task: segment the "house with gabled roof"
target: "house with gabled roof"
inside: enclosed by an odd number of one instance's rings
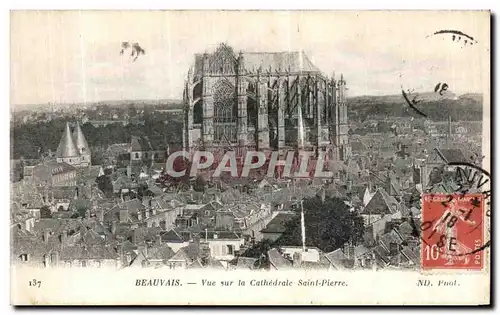
[[[113,247],[105,243],[104,237],[97,231],[95,231],[91,221],[72,219],[41,219],[35,225],[32,232],[26,233],[18,233],[13,229],[12,243],[12,261],[15,263],[20,263],[32,266],[43,267],[119,267],[119,255]]]
[[[232,232],[228,231],[207,231],[200,233],[200,242],[203,242],[207,244],[210,251],[210,256],[212,259],[229,262],[229,261],[233,260],[240,251],[241,248],[244,244],[244,239],[241,233]]]
[[[272,220],[266,225],[264,229],[260,230],[263,238],[268,240],[275,241],[285,232],[286,228],[286,224],[295,217],[296,217],[297,213],[293,211],[284,211],[276,214]]]
[[[167,265],[169,259],[171,259],[176,253],[166,244],[156,244],[151,246],[146,244],[140,245],[137,250],[137,256],[130,262],[130,267],[155,268],[163,267],[163,266]]]
[[[301,269],[315,270],[322,269],[336,269],[328,258],[326,254],[317,247],[308,247],[304,250],[301,246],[280,246],[282,247],[272,249],[268,251],[268,258],[271,270]]]
[[[434,148],[425,161],[424,167],[421,168],[422,174],[421,179],[423,187],[427,187],[431,181],[431,175],[434,170],[437,170],[441,172],[454,173],[456,169],[456,166],[447,165],[452,162],[456,162],[461,163],[470,161],[465,156],[464,152],[460,149],[438,148]]]
[[[381,219],[382,217],[389,216],[393,218],[397,218],[401,216],[401,203],[397,201],[394,197],[389,195],[383,188],[378,188],[375,192],[373,196],[369,201],[367,205],[364,207],[360,213],[364,220],[366,225],[368,225],[375,221]]]
[[[178,252],[180,248],[182,248],[188,245],[192,239],[191,233],[183,231],[179,229],[172,229],[168,231],[160,233],[160,237],[162,244],[167,244],[174,252]]]

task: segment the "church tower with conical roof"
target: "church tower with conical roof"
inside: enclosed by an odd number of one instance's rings
[[[78,122],[77,122],[73,133],[73,137],[79,153],[81,158],[81,166],[89,166],[91,162],[91,152],[88,144]]]
[[[56,152],[56,161],[59,163],[67,163],[76,167],[86,167],[90,165],[91,161],[91,153],[87,142],[78,123],[73,133],[72,134],[69,123],[66,123],[65,129]]]

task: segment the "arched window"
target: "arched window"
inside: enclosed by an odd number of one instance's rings
[[[139,157],[139,153],[136,152],[135,154],[135,158],[138,159]]]
[[[235,87],[229,82],[221,79],[215,86],[213,99],[214,105],[214,141],[222,141],[235,142],[237,135],[235,127],[236,121],[237,102],[235,96]]]
[[[193,123],[196,124],[201,124],[203,120],[203,104],[201,100],[194,105],[193,112]]]
[[[219,81],[216,85],[213,99],[214,101],[214,122],[218,122],[222,123],[227,122],[233,122],[235,115],[235,89],[229,82],[225,81]]]

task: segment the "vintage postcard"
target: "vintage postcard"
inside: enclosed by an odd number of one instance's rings
[[[11,305],[487,305],[491,304],[490,179],[490,11],[117,11],[11,11],[11,36],[11,173],[10,230]]]

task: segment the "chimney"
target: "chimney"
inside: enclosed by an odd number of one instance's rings
[[[451,138],[452,136],[452,123],[451,116],[449,116],[448,119],[448,137]]]
[[[326,198],[326,193],[325,188],[322,188],[321,191],[321,199],[322,203],[324,203]]]
[[[67,243],[67,230],[64,230],[61,235],[61,243],[62,245],[66,245]]]
[[[97,217],[99,222],[102,223],[104,220],[104,210],[101,209],[97,211]]]
[[[391,256],[393,256],[397,254],[398,254],[399,250],[399,247],[397,243],[391,242],[389,245],[389,251]]]
[[[43,240],[46,244],[47,243],[49,238],[50,232],[50,231],[46,229],[45,231],[44,229]]]
[[[131,241],[135,246],[137,242],[137,237],[136,232],[137,234],[136,230],[133,230],[131,236]]]
[[[158,246],[159,245],[163,244],[162,243],[161,236],[161,234],[158,234],[157,239]]]
[[[372,271],[376,271],[377,269],[377,262],[375,254],[375,252],[372,252],[371,257],[372,266],[371,264]]]
[[[344,243],[344,247],[343,250],[344,254],[348,260],[354,259],[355,258],[354,251],[354,247],[351,242],[351,241]]]
[[[352,180],[350,179],[346,181],[346,188],[349,193],[352,189]]]
[[[111,233],[114,235],[116,232],[117,225],[116,221],[113,221],[111,227]]]
[[[300,252],[295,252],[293,255],[293,259],[292,263],[293,267],[300,267],[302,264],[302,256]]]

